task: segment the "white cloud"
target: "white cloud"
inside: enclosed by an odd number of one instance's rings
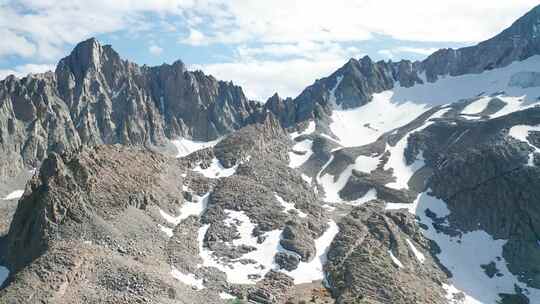
[[[203,33],[199,31],[194,29],[190,29],[188,37],[180,40],[180,42],[185,43],[191,45],[198,46],[210,43],[208,39]]]
[[[328,75],[344,64],[343,59],[338,59],[321,61],[317,61],[302,59],[291,59],[288,60],[246,61],[240,61],[225,63],[210,64],[193,66],[191,68],[201,69],[207,73],[213,75],[219,79],[233,80],[237,84],[242,86],[247,97],[255,100],[264,101],[277,91],[282,97],[296,97],[301,91],[305,87],[313,83],[314,80]]]
[[[360,50],[355,47],[345,47],[338,43],[332,42],[321,42],[301,41],[297,43],[272,43],[254,47],[241,46],[237,48],[238,56],[242,58],[255,58],[259,56],[284,57],[298,57],[316,60],[324,60],[329,57],[333,59],[337,57],[342,58],[354,57],[360,55]]]
[[[151,45],[149,48],[149,52],[153,55],[157,56],[161,55],[162,51],[163,53],[163,48],[160,47],[156,45]]]
[[[399,47],[395,49],[394,48],[394,52],[403,53],[411,53],[423,55],[429,55],[433,53],[439,49],[435,48],[428,48],[410,47]]]
[[[197,5],[193,6],[194,16],[212,19],[212,24],[209,28],[205,23],[199,23],[199,31],[205,34],[207,43],[219,42],[226,43],[241,40],[247,41],[252,40],[269,43],[278,43],[303,41],[358,41],[369,39],[372,33],[385,34],[401,40],[458,42],[478,41],[492,36],[537,4],[537,0],[523,0],[503,1],[481,0],[474,1],[466,0],[439,1],[425,0],[398,1],[392,0],[339,0],[329,1],[295,0],[251,1],[241,0],[214,0],[209,2],[215,4],[210,7],[206,5]]]
[[[386,0],[283,0],[261,1],[235,0],[117,0],[113,1],[107,0],[21,0],[0,2],[0,25],[2,38],[17,35],[17,39],[10,39],[11,46],[5,43],[1,46],[0,57],[8,52],[25,56],[36,54],[41,58],[49,59],[56,58],[64,52],[63,48],[90,36],[122,30],[147,30],[157,26],[169,31],[177,28],[169,23],[155,20],[167,16],[178,21],[190,30],[185,31],[183,42],[194,45],[204,45],[209,43],[242,44],[256,42],[267,43],[328,42],[359,41],[370,39],[373,33],[385,34],[401,40],[463,42],[479,41],[497,33],[536,4],[537,0],[494,1],[490,0],[451,0],[443,1],[421,0],[402,1]]]
[[[340,67],[351,57],[357,58],[363,56],[360,50],[354,47],[345,47],[338,43],[320,42],[298,42],[300,43],[264,44],[258,47],[239,46],[236,58],[232,61],[225,63],[207,64],[191,66],[213,75],[219,79],[230,80],[242,86],[248,98],[264,101],[277,91],[282,97],[295,97],[307,86],[313,83],[315,79],[327,76]]]
[[[55,71],[55,65],[51,64],[26,64],[17,66],[11,69],[0,69],[0,80],[1,80],[10,75],[14,75],[17,77],[22,77],[31,74],[42,73],[48,71]]]
[[[17,34],[9,30],[5,29],[0,29],[0,36],[2,40],[2,43],[0,43],[0,57],[7,55],[19,55],[25,57],[33,55],[36,50],[34,45],[25,38],[25,37],[17,35]]]
[[[404,57],[406,58],[408,56],[399,56],[399,55],[404,53],[409,54],[414,54],[426,56],[430,55],[439,49],[435,48],[423,48],[415,47],[401,46],[403,47],[398,47],[391,49],[387,49],[379,50],[378,53],[379,54],[388,59],[394,60],[395,59],[399,59],[400,57]]]

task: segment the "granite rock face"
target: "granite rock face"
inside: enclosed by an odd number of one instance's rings
[[[35,167],[50,152],[72,151],[82,145],[115,144],[142,146],[163,144],[167,138],[172,139],[180,136],[201,140],[212,140],[255,121],[260,105],[246,99],[241,88],[229,82],[222,82],[199,71],[193,72],[187,71],[183,63],[178,61],[173,64],[154,67],[140,66],[124,60],[108,45],[102,46],[93,38],[77,45],[70,55],[60,61],[54,73],[30,75],[21,79],[9,77],[0,82],[0,148],[3,155],[0,172],[4,176],[11,176],[24,167]]]
[[[325,268],[328,274],[328,283],[338,303],[447,303],[442,285],[447,276],[439,268],[434,260],[430,258],[423,261],[417,259],[408,242],[417,250],[424,252],[432,252],[430,242],[423,237],[413,215],[400,211],[384,211],[380,201],[373,201],[363,206],[356,207],[339,222],[340,231],[334,240],[328,253],[328,262]]]
[[[155,212],[159,208],[165,209],[176,208],[182,205],[182,175],[184,171],[177,161],[156,153],[117,146],[101,146],[94,148],[86,148],[76,153],[52,154],[44,161],[39,173],[31,179],[15,213],[7,239],[6,262],[13,275],[9,286],[1,291],[0,297],[4,303],[28,303],[29,300],[42,303],[134,303],[146,299],[146,303],[173,303],[180,293],[184,299],[191,299],[190,290],[177,285],[169,274],[165,252],[167,245],[166,238],[160,237],[158,225],[161,221]]]

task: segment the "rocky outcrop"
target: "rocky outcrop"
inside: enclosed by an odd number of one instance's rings
[[[163,221],[157,211],[177,208],[183,204],[182,193],[182,177],[185,171],[177,161],[152,152],[113,146],[99,146],[95,148],[85,148],[77,154],[52,154],[44,161],[39,173],[29,182],[26,193],[20,201],[7,238],[7,265],[13,273],[9,286],[0,292],[0,297],[4,303],[26,303],[30,302],[51,303],[139,303],[215,302],[218,295],[197,294],[190,287],[177,283],[170,274],[167,251],[173,250],[168,245],[168,240],[157,226]]]
[[[15,213],[8,236],[8,259],[10,270],[17,271],[41,255],[57,240],[79,240],[83,239],[107,241],[110,237],[106,230],[114,228],[108,225],[101,227],[96,223],[119,220],[129,209],[146,210],[152,205],[167,207],[181,205],[181,168],[173,165],[163,156],[158,154],[125,149],[113,146],[101,146],[95,149],[85,149],[76,156],[52,154],[44,162],[39,173],[29,182],[27,194],[22,198]],[[115,242],[124,242],[128,240],[115,240]]]
[[[0,82],[0,150],[4,156],[0,165],[0,176],[12,176],[24,167],[36,167],[49,152],[73,151],[82,145],[119,144],[142,146],[163,144],[167,138],[187,137],[199,140],[212,140],[257,120],[260,105],[246,99],[241,88],[229,82],[222,82],[199,71],[193,72],[187,70],[182,62],[178,61],[171,65],[166,64],[156,67],[142,67],[124,60],[108,45],[102,46],[93,38],[77,45],[70,55],[60,61],[54,73],[32,75],[19,79],[11,76]]]
[[[413,215],[403,211],[383,211],[383,201],[373,201],[362,206],[355,208],[338,223],[340,230],[333,242],[328,252],[328,262],[325,267],[328,282],[337,303],[447,303],[442,285],[447,277],[426,253],[427,260],[419,261],[408,242],[422,252],[429,252],[433,250],[430,244],[422,235]]]

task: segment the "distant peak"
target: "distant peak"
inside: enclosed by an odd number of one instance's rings
[[[92,37],[88,39],[80,42],[75,46],[73,51],[91,50],[95,48],[100,48],[101,46],[97,39],[93,37]]]
[[[96,38],[92,37],[77,44],[69,55],[60,61],[59,68],[64,68],[67,66],[73,72],[78,75],[83,75],[90,69],[100,70],[105,63],[106,60],[120,60],[119,55],[109,46],[102,46]]]
[[[281,98],[277,92],[276,92],[269,98],[272,99],[279,99],[277,100],[281,99]]]

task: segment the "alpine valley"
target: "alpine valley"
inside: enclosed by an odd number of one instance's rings
[[[274,95],[264,103],[246,99],[241,87],[186,68],[181,61],[154,67],[142,66],[123,60],[112,47],[91,39],[81,42],[57,66],[55,71],[18,78],[10,76],[0,82],[0,266],[0,303],[218,303],[459,304],[540,304],[540,9],[539,5],[493,38],[468,48],[439,50],[422,61],[373,61],[368,57],[350,60],[332,74],[315,82],[294,99]]]

